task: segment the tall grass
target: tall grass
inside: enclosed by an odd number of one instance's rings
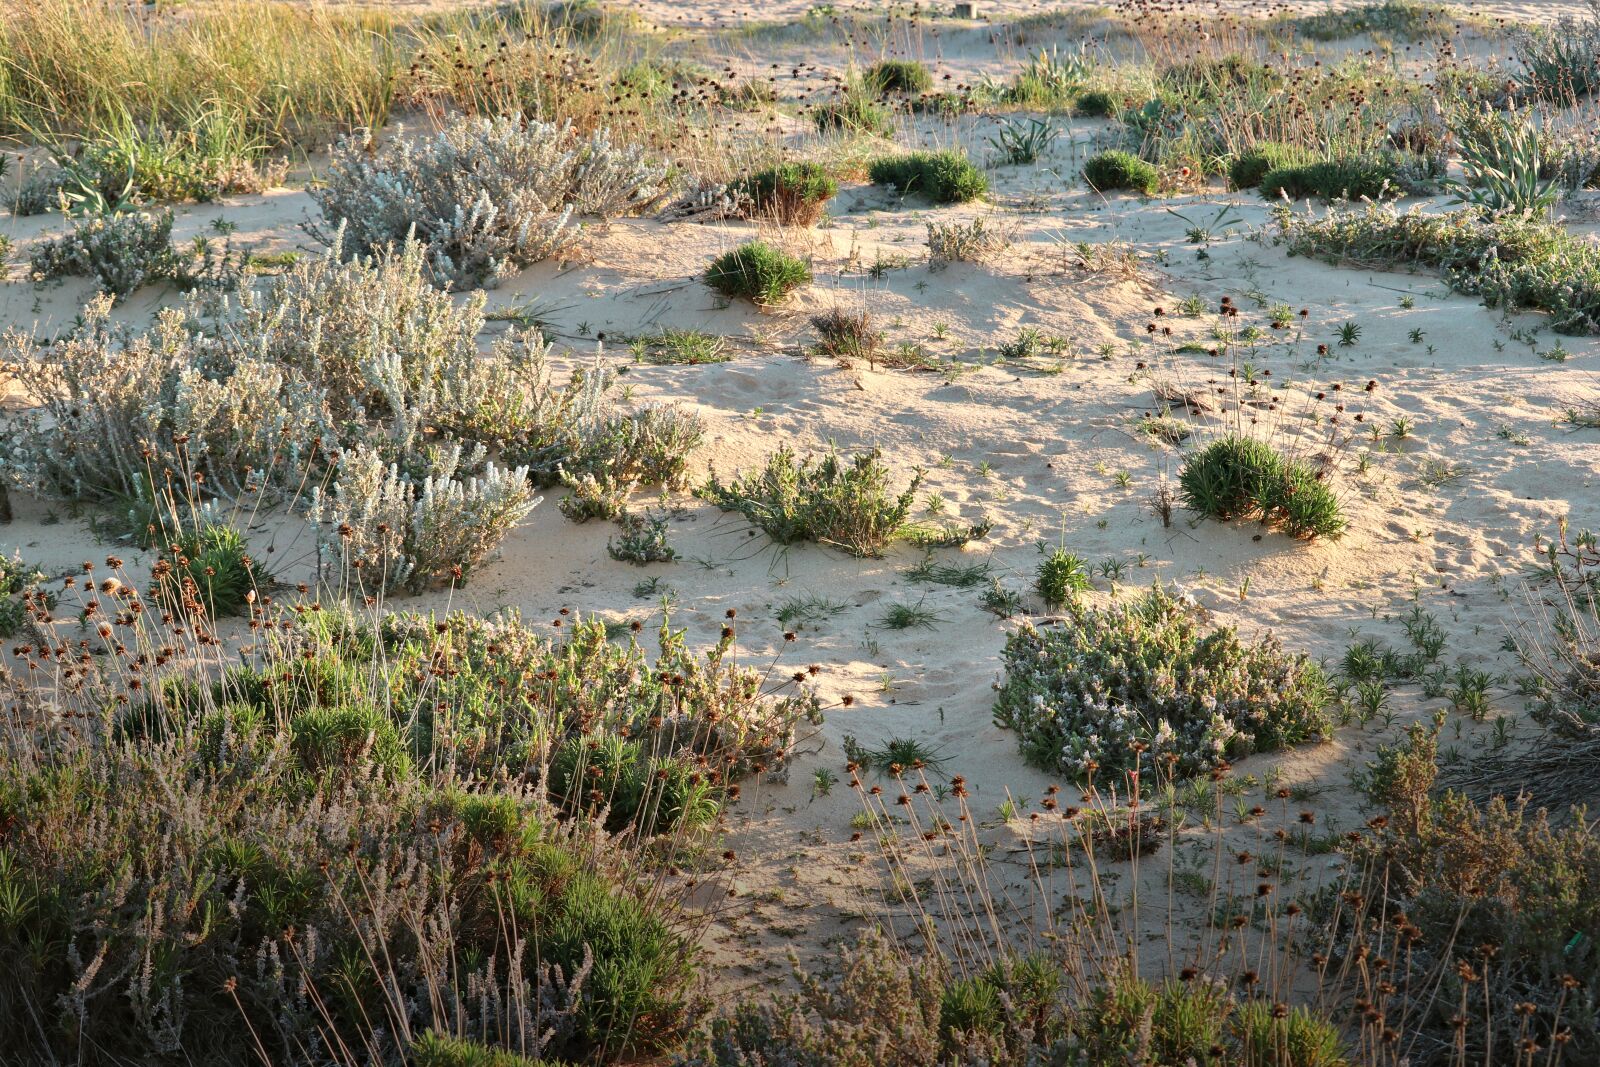
[[[389,115],[401,66],[394,21],[381,14],[361,14],[261,0],[247,0],[216,7],[172,12],[94,0],[41,0],[0,7],[0,133],[33,138],[41,133],[70,136],[119,127],[128,115],[176,125],[206,105],[239,113],[249,135],[280,144],[312,144],[336,128],[380,125]]]

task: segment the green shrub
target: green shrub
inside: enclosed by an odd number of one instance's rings
[[[1024,756],[1043,768],[1085,778],[1095,763],[1102,779],[1133,767],[1135,741],[1149,746],[1142,765],[1158,766],[1170,755],[1177,774],[1200,774],[1224,761],[1328,736],[1330,691],[1321,670],[1303,656],[1290,656],[1270,635],[1247,645],[1231,627],[1206,629],[1201,612],[1156,587],[1143,597],[1102,609],[1074,606],[1065,622],[1042,629],[1025,626],[1007,639],[1003,659],[1007,675],[994,709],[997,724],[1017,731]]]
[[[168,659],[118,652],[85,686],[54,695],[85,727],[70,747],[42,730],[7,737],[0,758],[0,1003],[33,1006],[26,1013],[0,1012],[0,1044],[19,1062],[59,1062],[93,1048],[85,1063],[298,1062],[309,1047],[361,1047],[377,1018],[418,1035],[431,1028],[460,1038],[423,1040],[411,1062],[498,1064],[492,1049],[594,1062],[660,1050],[684,1025],[695,964],[688,925],[649,880],[629,837],[597,835],[588,818],[605,811],[609,827],[647,834],[697,826],[742,777],[780,763],[793,739],[791,713],[814,713],[814,699],[763,696],[763,672],[733,665],[729,639],[702,657],[665,627],[658,657],[610,640],[602,622],[579,620],[559,641],[517,624],[464,617],[388,616],[376,625],[309,608],[263,628],[246,664],[222,646],[203,655],[224,669],[211,678],[186,655]],[[629,752],[629,781],[592,774],[590,745]],[[111,693],[150,694],[116,715],[114,731],[101,733],[99,702]],[[115,640],[135,650],[152,646],[119,617]],[[567,786],[541,772],[568,751]]]
[[[1285,197],[1296,200],[1314,197],[1326,200],[1378,199],[1403,195],[1403,190],[1397,182],[1398,172],[1393,162],[1383,157],[1359,157],[1297,165],[1275,167],[1263,175],[1259,184],[1261,194],[1265,199],[1276,200]]]
[[[891,185],[902,195],[919,194],[937,203],[965,202],[983,197],[988,190],[988,178],[961,152],[949,149],[932,152],[917,152],[874,159],[869,166],[869,178],[874,184]]]
[[[1153,165],[1125,151],[1109,150],[1095,155],[1088,160],[1083,170],[1084,179],[1090,187],[1099,192],[1118,190],[1129,190],[1152,196],[1157,190],[1160,182],[1159,173]]]
[[[846,462],[836,454],[801,460],[785,445],[780,445],[760,472],[750,472],[724,485],[714,472],[697,494],[722,509],[740,514],[782,546],[807,540],[839,548],[857,557],[878,557],[889,545],[905,539],[922,543],[958,544],[987,534],[987,525],[963,528],[949,526],[935,532],[910,520],[922,475],[914,475],[908,487],[897,494],[890,489],[890,473],[877,452],[863,453]]]
[[[0,638],[10,638],[20,630],[31,611],[52,605],[55,599],[54,594],[47,594],[38,588],[46,576],[36,568],[25,564],[19,554],[11,557],[0,556]]]
[[[1228,172],[1230,188],[1238,190],[1257,187],[1269,172],[1302,165],[1308,162],[1308,153],[1299,147],[1275,142],[1259,142],[1230,161]]]
[[[1315,255],[1336,263],[1354,263],[1377,269],[1437,268],[1454,291],[1480,296],[1487,307],[1549,311],[1554,331],[1569,334],[1600,334],[1600,249],[1559,225],[1514,215],[1496,217],[1473,207],[1441,215],[1423,213],[1418,207],[1401,213],[1390,206],[1369,205],[1361,209],[1330,212],[1320,216],[1302,215],[1286,210],[1279,211],[1280,242],[1286,243],[1291,254]]]
[[[1184,506],[1209,517],[1225,521],[1256,518],[1298,539],[1336,538],[1347,526],[1337,499],[1320,474],[1301,462],[1288,459],[1264,441],[1230,435],[1185,458],[1179,477],[1180,498]]]
[[[242,534],[232,527],[218,522],[202,521],[197,529],[182,532],[165,546],[154,569],[154,575],[165,606],[184,617],[213,619],[245,612],[248,595],[271,586],[271,576],[257,565]]]
[[[1440,785],[1439,746],[1442,715],[1431,724],[1415,723],[1397,745],[1384,748],[1365,779],[1369,798],[1386,812],[1352,851],[1362,884],[1386,886],[1386,891],[1351,898],[1352,909],[1328,921],[1340,953],[1367,951],[1377,944],[1404,946],[1405,963],[1390,978],[1401,991],[1417,1047],[1459,1048],[1460,1063],[1514,1062],[1525,1036],[1542,1048],[1560,1047],[1563,1062],[1591,1062],[1600,1056],[1600,1015],[1593,991],[1600,987],[1600,957],[1593,949],[1594,932],[1600,929],[1600,831],[1582,812],[1536,810],[1527,800],[1496,795],[1481,804]],[[1563,804],[1574,797],[1571,773],[1593,774],[1565,762],[1557,789]],[[1461,1031],[1453,1019],[1466,1002],[1478,1023]],[[1512,765],[1503,785],[1519,791],[1527,778]],[[1485,765],[1476,762],[1470,767],[1474,780]],[[1546,736],[1540,747],[1564,743]],[[1554,759],[1571,759],[1571,748]],[[1406,925],[1394,936],[1400,915]]]
[[[1036,571],[1035,588],[1047,604],[1053,607],[1071,603],[1076,600],[1078,594],[1089,589],[1090,585],[1085,563],[1081,557],[1069,553],[1063,548],[1057,547],[1041,563]]]
[[[731,191],[749,197],[755,215],[772,218],[782,225],[810,226],[820,219],[828,203],[838,192],[837,182],[820,164],[790,162],[759,171],[733,184]]]
[[[921,93],[933,88],[933,75],[923,63],[909,60],[885,60],[877,63],[868,70],[862,78],[863,84],[878,93]]]
[[[781,304],[791,291],[812,280],[811,270],[804,262],[762,241],[748,242],[715,258],[705,272],[705,280],[712,288],[730,297],[743,297],[758,304],[771,306]]]

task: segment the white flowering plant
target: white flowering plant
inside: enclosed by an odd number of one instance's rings
[[[1041,767],[1082,779],[1154,766],[1183,777],[1203,773],[1235,758],[1328,737],[1331,689],[1320,667],[1302,655],[1289,654],[1271,634],[1248,643],[1231,627],[1208,627],[1201,609],[1157,586],[1141,597],[1101,608],[1079,605],[1062,622],[1040,629],[1027,624],[1009,637],[1003,654],[1006,676],[993,710],[997,724],[1017,731],[1024,756]]]

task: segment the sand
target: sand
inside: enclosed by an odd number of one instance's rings
[[[803,452],[880,448],[903,479],[920,469],[948,515],[995,522],[989,538],[938,560],[984,564],[1043,615],[1028,587],[1043,550],[1059,544],[1122,575],[1095,579],[1100,603],[1161,581],[1193,595],[1217,620],[1333,661],[1358,634],[1401,644],[1400,619],[1417,607],[1436,616],[1449,634],[1443,661],[1510,675],[1517,667],[1503,646],[1516,624],[1536,543],[1566,519],[1574,529],[1600,527],[1600,431],[1568,428],[1560,418],[1574,398],[1600,395],[1600,341],[1553,336],[1539,315],[1501,316],[1426,274],[1390,274],[1293,259],[1272,243],[1267,205],[1253,196],[1208,192],[1156,200],[1093,194],[1071,180],[1084,156],[1109,137],[1107,124],[1079,119],[1035,167],[996,167],[990,204],[940,208],[847,180],[819,229],[780,233],[748,223],[678,224],[631,218],[594,232],[582,258],[523,271],[489,295],[491,309],[536,304],[568,360],[612,360],[636,400],[682,402],[706,420],[707,443],[693,459],[697,475],[752,467],[781,443]],[[829,714],[783,774],[753,785],[731,812],[725,845],[740,854],[709,947],[718,981],[736,989],[784,972],[786,950],[827,960],[839,938],[881,912],[882,861],[850,840],[860,801],[845,784],[843,741],[917,737],[942,757],[941,773],[965,775],[981,834],[1005,855],[996,875],[1023,896],[1032,878],[1021,846],[1034,824],[1000,816],[1008,796],[1036,804],[1055,777],[1028,766],[990,714],[1008,622],[983,611],[976,590],[914,583],[905,574],[923,555],[908,547],[865,561],[811,545],[778,550],[742,522],[682,493],[666,499],[678,562],[638,568],[608,558],[609,525],[568,523],[550,493],[494,560],[458,591],[394,601],[396,609],[517,610],[537,621],[564,609],[652,621],[668,595],[673,621],[706,643],[735,609],[742,657],[782,675],[813,662]],[[1337,452],[1335,484],[1351,521],[1342,540],[1306,545],[1251,524],[1198,523],[1181,511],[1169,528],[1146,506],[1157,486],[1176,477],[1178,454],[1136,431],[1139,416],[1159,409],[1153,383],[1232,396],[1234,362],[1204,354],[1222,296],[1260,325],[1273,303],[1295,309],[1295,322],[1240,359],[1262,376],[1257,414],[1290,448],[1320,448],[1331,404],[1342,399],[1350,442]],[[1341,729],[1335,743],[1251,759],[1238,772],[1297,783],[1314,797],[1322,828],[1352,829],[1367,816],[1348,779],[1399,726],[1446,706],[1407,688],[1396,695],[1393,722]],[[778,312],[720,299],[698,280],[708,257],[760,232],[811,259],[817,280]],[[288,189],[178,209],[177,240],[232,222],[236,241],[267,251],[315,248],[298,225],[314,209],[304,191]],[[82,513],[20,497],[16,522],[0,529],[0,544],[59,576],[115,550],[136,568],[151,561],[95,536]],[[919,345],[945,372],[847,366],[814,353],[809,316],[835,307],[870,310],[890,346]],[[36,289],[15,268],[0,290],[0,322],[49,335],[63,329],[90,292],[79,281]],[[925,225],[985,216],[1014,229],[1014,246],[987,264],[930,265],[924,251]],[[704,366],[635,365],[620,340],[672,326],[728,336],[736,358]],[[250,535],[286,583],[315,580],[313,538],[298,517],[272,514]],[[983,158],[993,118],[921,126],[924,140],[966,145]],[[1137,260],[1130,271],[1093,272],[1079,265],[1074,242],[1123,245]],[[1061,340],[1059,356],[1000,363],[997,349],[1026,329]],[[803,597],[829,605],[786,645],[777,609]],[[891,631],[879,622],[892,604],[919,604],[937,613],[931,628]],[[20,250],[62,228],[58,216],[0,221]],[[651,18],[737,19],[740,8],[647,4]],[[1294,821],[1300,806],[1273,802],[1269,818],[1228,832],[1255,841]],[[137,325],[179,294],[145,290],[117,313]],[[1493,714],[1522,718],[1522,698],[1505,684],[1492,691]],[[1475,4],[1523,18],[1558,5]],[[1339,348],[1334,333],[1346,321],[1361,324],[1359,343]],[[1170,858],[1163,853],[1137,875],[1160,885]],[[1212,225],[1208,245],[1189,243],[1187,222]],[[1326,877],[1332,859],[1301,863],[1303,879]],[[806,5],[778,1],[759,10],[780,19]],[[1196,419],[1200,435],[1221,432],[1221,414]],[[826,796],[815,787],[819,768],[840,779]],[[1194,295],[1207,312],[1184,317],[1177,305]],[[996,0],[985,11],[1026,9]]]

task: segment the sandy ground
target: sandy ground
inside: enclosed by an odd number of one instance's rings
[[[1162,581],[1192,594],[1220,620],[1333,661],[1358,634],[1402,644],[1399,619],[1417,607],[1434,614],[1450,635],[1443,660],[1505,674],[1516,666],[1505,650],[1537,538],[1553,535],[1563,517],[1576,529],[1600,527],[1600,432],[1566,428],[1560,416],[1574,398],[1600,394],[1600,341],[1553,336],[1538,316],[1507,317],[1447,291],[1436,277],[1338,268],[1290,257],[1272,244],[1262,201],[1218,192],[1153,201],[1088,193],[1073,179],[1083,158],[1108,136],[1105,123],[1077,121],[1036,166],[995,168],[990,204],[937,209],[861,183],[844,183],[824,226],[780,234],[744,222],[698,225],[627,219],[595,233],[581,260],[527,270],[490,294],[490,307],[536,306],[571,359],[616,361],[635,399],[684,402],[709,426],[695,469],[727,473],[759,463],[781,442],[804,452],[880,448],[905,479],[920,467],[947,515],[994,520],[988,539],[939,560],[984,563],[1007,585],[1026,591],[1043,550],[1062,543],[1101,569],[1094,596],[1103,601]],[[667,500],[679,562],[636,568],[607,556],[608,525],[567,523],[550,496],[450,604],[483,612],[512,608],[537,621],[565,608],[617,618],[654,619],[667,595],[675,622],[708,641],[735,608],[744,657],[782,673],[815,662],[823,696],[836,707],[782,777],[753,786],[733,812],[726,844],[741,856],[710,945],[728,985],[756,984],[785,968],[785,951],[827,960],[837,938],[882,912],[883,869],[876,849],[850,843],[861,801],[846,787],[842,741],[917,737],[942,756],[941,774],[966,776],[979,835],[997,847],[997,878],[1021,898],[1035,879],[1023,844],[1036,829],[1027,816],[1055,779],[1025,765],[990,710],[1008,623],[982,610],[976,590],[915,583],[905,574],[923,555],[907,547],[870,561],[811,546],[778,550],[737,521],[682,493]],[[1161,382],[1215,398],[1196,433],[1217,434],[1245,362],[1261,383],[1249,399],[1260,429],[1293,450],[1325,449],[1329,418],[1338,415],[1349,440],[1333,451],[1351,530],[1340,541],[1305,545],[1252,525],[1159,521],[1146,504],[1158,485],[1175,477],[1179,455],[1135,430]],[[1342,730],[1335,743],[1248,761],[1252,797],[1268,798],[1279,773],[1304,801],[1263,800],[1270,816],[1227,832],[1261,842],[1311,804],[1324,830],[1351,829],[1366,817],[1347,780],[1395,726],[1445,705],[1403,691],[1392,723]],[[698,280],[708,257],[761,232],[811,259],[817,280],[779,313],[721,300]],[[237,226],[234,240],[264,251],[314,248],[298,227],[312,206],[301,190],[179,208],[176,240],[208,232],[219,217]],[[809,316],[836,306],[870,311],[892,346],[916,344],[945,369],[921,372],[844,365],[814,354]],[[87,516],[23,498],[0,543],[57,575],[113,550],[89,531]],[[36,289],[16,269],[0,289],[0,322],[50,336],[70,322],[90,290],[80,282]],[[984,216],[1013,230],[1015,245],[989,264],[934,267],[924,252],[925,224]],[[634,365],[620,341],[672,325],[728,336],[736,358],[707,366]],[[314,581],[313,538],[297,517],[273,515],[250,534],[282,581]],[[1270,304],[1295,308],[1295,322],[1232,361],[1207,355],[1222,296],[1244,307],[1243,322],[1265,326]],[[1060,340],[1058,356],[1003,362],[997,349],[1029,328]],[[981,159],[992,118],[923,128],[926,140],[965,143]],[[1116,244],[1137,258],[1134,271],[1083,268],[1074,243]],[[921,604],[937,613],[931,628],[893,631],[879,622],[892,604]],[[786,647],[776,611],[805,598],[825,605]],[[0,221],[20,250],[63,225],[54,216]],[[146,290],[118,313],[137,324],[179,295]],[[1329,876],[1330,858],[1298,855],[1293,877],[1310,882]],[[1162,886],[1175,850],[1167,849],[1131,878]],[[1522,700],[1506,684],[1493,691],[1496,714],[1520,715]],[[1363,328],[1353,348],[1333,343],[1344,322]],[[446,606],[442,594],[393,604],[423,610]],[[1188,243],[1186,230],[1209,224],[1210,244]],[[840,779],[825,796],[815,785],[819,768]],[[1185,317],[1177,304],[1194,295],[1207,310]],[[770,19],[800,5],[773,3],[759,12]],[[1002,818],[1006,799],[1033,806]]]

